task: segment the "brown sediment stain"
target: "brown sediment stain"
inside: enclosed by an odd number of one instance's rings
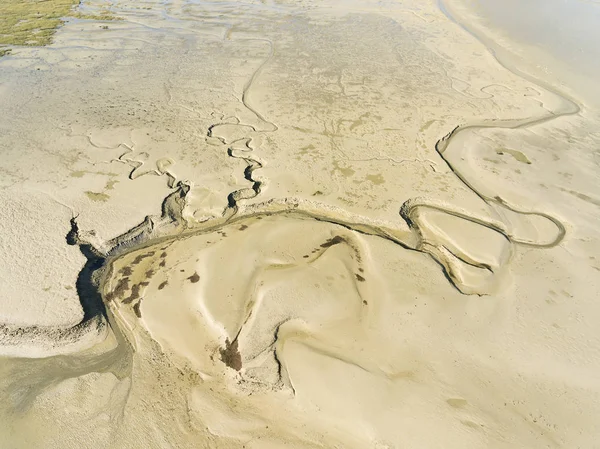
[[[370,174],[366,176],[366,180],[376,185],[380,185],[385,183],[385,179],[384,179],[383,175],[379,174]]]
[[[359,274],[357,273],[355,273],[355,278],[356,276],[357,281],[362,282],[366,281],[365,280],[365,278]]]
[[[365,270],[361,267],[359,267],[358,270],[360,273],[363,273],[364,271]]]
[[[430,120],[421,126],[421,127],[419,131],[422,132],[426,131],[433,123],[437,121],[438,120]]]
[[[141,300],[140,300],[133,306],[133,310],[135,314],[138,318],[141,318],[141,312],[140,310]]]
[[[160,255],[161,258],[166,258],[167,254],[164,250]]]
[[[123,274],[125,276],[131,276],[133,272],[133,271],[130,266],[125,266],[119,270],[119,273]]]
[[[299,152],[301,154],[306,154],[311,153],[311,150],[315,150],[315,146],[312,144],[310,144],[306,146],[301,148]]]
[[[105,186],[105,190],[113,190],[115,185],[115,184],[119,182],[118,180],[110,180],[109,182],[108,180]]]
[[[159,283],[158,290],[161,290],[168,285],[168,281],[167,280],[165,281],[160,284]]]
[[[452,407],[455,408],[461,408],[465,407],[468,403],[465,399],[459,398],[450,398],[445,401]]]
[[[124,277],[119,280],[113,290],[107,294],[105,298],[108,303],[116,298],[121,298],[129,288],[129,277]]]
[[[166,262],[163,260],[159,263],[159,267],[164,267],[166,266]]]
[[[197,272],[193,272],[195,273],[187,278],[191,283],[197,283],[200,279],[200,277]]]
[[[342,237],[340,236],[335,236],[335,237],[328,239],[328,240],[319,246],[322,248],[328,248],[337,244],[339,244],[347,241]]]
[[[338,161],[334,161],[333,165],[333,169],[329,172],[333,175],[335,175],[337,171],[338,172],[344,176],[345,178],[351,177],[356,173],[355,170],[350,167],[342,167]]]
[[[242,224],[239,229],[241,231],[245,230],[249,227],[247,225],[243,224]]]
[[[97,202],[105,202],[111,197],[103,192],[99,192],[85,191],[86,196],[91,200]]]
[[[150,269],[145,272],[146,279],[147,278],[151,278],[154,274],[155,273],[154,270]]]
[[[221,361],[234,370],[239,371],[242,367],[242,362],[241,355],[238,349],[238,342],[236,338],[232,343],[226,338],[225,347],[219,350],[221,358]]]

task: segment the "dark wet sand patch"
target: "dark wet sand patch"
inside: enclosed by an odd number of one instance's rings
[[[237,339],[232,342],[231,343],[228,338],[225,343],[226,344],[225,348],[220,349],[221,360],[229,367],[237,371],[239,371],[242,367],[242,362],[241,355],[238,349],[238,343]]]
[[[106,301],[109,302],[115,299],[115,298],[119,298],[123,297],[126,291],[129,290],[129,277],[124,277],[118,281],[114,289],[106,295]]]
[[[145,254],[141,254],[137,256],[136,257],[132,262],[132,265],[136,265],[140,263],[143,259],[150,257],[151,257],[155,254],[154,250],[149,252]]]
[[[131,289],[131,293],[129,297],[128,297],[123,300],[123,304],[129,304],[140,297],[140,291],[142,287],[146,287],[150,284],[147,282],[141,282],[133,285]]]
[[[346,241],[343,237],[339,236],[336,236],[328,240],[319,246],[322,248],[328,248],[341,243],[346,242]]]
[[[139,301],[133,306],[133,310],[137,317],[140,318],[141,318],[141,313],[140,309],[141,301]]]

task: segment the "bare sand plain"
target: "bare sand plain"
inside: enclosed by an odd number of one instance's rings
[[[0,253],[3,280],[0,286],[0,442],[9,448],[155,448],[554,448],[593,447],[600,438],[600,375],[599,286],[598,96],[523,62],[523,47],[481,22],[468,2],[449,0],[441,5],[431,1],[112,2],[108,8],[120,21],[69,18],[48,47],[19,47],[0,59]],[[107,9],[106,1],[81,5],[90,14]]]

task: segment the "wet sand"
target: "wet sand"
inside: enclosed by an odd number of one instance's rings
[[[482,32],[480,11],[461,0],[443,2],[316,2],[115,2],[109,10],[122,20],[108,22],[82,18],[68,20],[47,47],[18,48],[0,59],[0,170],[2,269],[0,325],[0,437],[11,447],[220,447],[224,448],[589,447],[598,439],[600,338],[597,328],[599,281],[598,111],[594,97],[574,88],[558,61],[550,74],[522,61],[527,44],[498,27]]]

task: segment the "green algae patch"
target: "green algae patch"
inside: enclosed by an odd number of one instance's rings
[[[57,27],[63,23],[62,18],[70,14],[74,7],[79,4],[79,0],[1,0],[0,5],[0,45],[42,46],[50,43]]]
[[[43,46],[51,43],[53,35],[67,17],[79,19],[103,21],[119,19],[110,12],[102,10],[97,13],[83,13],[74,9],[80,4],[80,0],[0,0],[0,57],[6,55],[11,51],[10,46]]]
[[[106,202],[110,197],[110,196],[102,192],[98,192],[86,191],[85,193],[90,200],[97,202]]]
[[[513,150],[505,148],[495,150],[498,155],[510,154],[516,161],[527,164],[531,164],[531,162],[524,153],[521,152],[516,150]]]

